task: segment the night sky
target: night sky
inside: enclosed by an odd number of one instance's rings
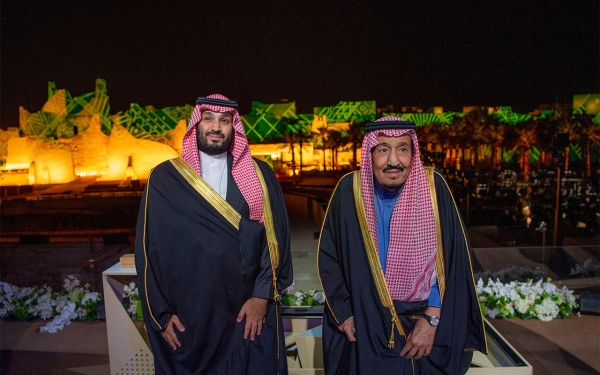
[[[18,126],[18,109],[21,105],[31,112],[40,110],[47,99],[47,82],[52,81],[75,96],[94,91],[95,78],[106,78],[112,113],[128,109],[131,102],[158,108],[194,103],[196,97],[219,92],[239,102],[241,114],[248,113],[253,99],[267,103],[283,99],[296,100],[297,113],[312,113],[313,106],[331,106],[341,101],[376,100],[379,107],[392,103],[398,112],[401,106],[444,106],[444,110],[461,110],[463,105],[510,106],[517,112],[529,112],[541,104],[572,101],[573,94],[600,92],[599,1],[415,1],[341,2],[323,1],[114,1],[22,0],[1,3],[1,127]]]

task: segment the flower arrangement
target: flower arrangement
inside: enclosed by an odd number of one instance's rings
[[[562,289],[551,283],[551,279],[547,278],[545,282],[541,279],[535,283],[531,280],[527,282],[519,282],[515,281],[505,284],[498,280],[489,279],[487,285],[484,285],[483,279],[479,278],[477,285],[477,292],[482,312],[490,318],[517,317],[524,319],[534,318],[544,321],[549,321],[558,317],[565,319],[569,317],[573,309],[578,307],[573,292],[563,285]]]
[[[143,313],[137,286],[134,281],[129,284],[124,286],[124,298],[128,298],[129,302],[129,306],[127,309],[128,314],[130,315],[132,319],[143,320]]]
[[[322,290],[309,290],[306,292],[300,291],[293,293],[294,282],[293,284],[282,292],[280,299],[282,306],[322,306],[325,302],[325,296]]]
[[[98,318],[98,301],[102,299],[102,294],[89,291],[90,284],[85,284],[82,288],[78,279],[70,274],[64,281],[63,288],[58,292],[52,292],[52,288],[46,285],[39,287],[26,287],[20,288],[5,282],[0,282],[0,318],[13,317],[22,321],[34,318],[48,319],[53,318],[51,322],[40,328],[40,332],[47,332],[54,333],[61,330],[73,320],[93,320]]]

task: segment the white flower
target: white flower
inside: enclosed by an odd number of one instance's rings
[[[569,303],[570,307],[571,305],[572,307],[576,300],[573,294],[575,292],[572,290],[567,290],[569,289],[565,286],[563,286],[563,288],[560,292],[563,299],[564,300]]]
[[[549,294],[554,293],[555,293],[557,289],[555,285],[552,283],[549,282],[545,284],[544,288],[545,292]]]
[[[14,295],[16,287],[12,285],[5,282],[0,282],[0,283],[3,293],[10,296]]]
[[[99,293],[97,292],[87,292],[83,297],[81,301],[81,305],[86,305],[87,301],[95,302],[99,300]]]
[[[84,308],[80,307],[78,307],[76,311],[78,317],[81,318],[82,318],[86,316],[86,310]]]
[[[538,295],[535,293],[532,292],[527,295],[527,302],[531,305],[533,305],[535,302],[537,298],[538,300]]]
[[[58,296],[55,301],[55,311],[58,313],[60,313],[63,309],[68,300],[66,296]]]
[[[41,309],[39,315],[40,318],[44,320],[46,320],[52,317],[52,308],[48,307],[44,307],[46,308]]]
[[[138,294],[138,290],[136,286],[135,282],[131,282],[129,285],[125,285],[124,288],[124,296],[127,297],[135,294],[136,295]]]
[[[477,292],[478,294],[481,293],[482,290],[484,286],[484,283],[482,278],[479,278],[476,286],[477,288]]]
[[[533,307],[537,318],[543,321],[549,321],[556,317],[559,313],[559,309],[557,305],[553,301],[549,299],[544,299],[541,304],[537,304]]]
[[[68,276],[64,281],[63,287],[69,292],[70,292],[75,288],[80,285],[80,283],[78,279],[73,275],[68,275]]]
[[[22,299],[29,296],[33,293],[33,289],[29,287],[25,287],[23,288],[16,288],[15,293],[16,291],[16,298],[18,299]]]
[[[128,310],[127,308],[127,312],[131,315],[135,314],[137,311],[138,302],[136,300],[130,299],[130,304]]]
[[[514,302],[514,306],[517,312],[521,313],[522,314],[526,313],[528,310],[530,305],[527,300],[518,298],[520,299],[515,300]]]
[[[70,325],[71,321],[73,315],[77,316],[78,315],[74,312],[76,307],[74,302],[72,302],[65,305],[64,306],[59,315],[58,315],[50,322],[40,328],[40,332],[55,333],[59,330],[63,329],[65,325]]]
[[[506,303],[504,306],[505,309],[509,311],[510,314],[514,314],[515,311],[512,303]]]
[[[542,286],[543,281],[541,278],[535,285],[531,287],[536,293],[536,294],[540,295],[544,292],[544,288]]]
[[[486,312],[489,318],[494,318],[499,314],[499,310],[496,308],[492,309],[488,309]]]
[[[8,309],[4,307],[0,308],[0,318],[3,318],[7,316],[8,314]]]
[[[33,306],[29,305],[27,312],[30,316],[35,317],[38,315],[38,311],[37,306]]]
[[[325,297],[324,293],[320,292],[316,292],[313,298],[319,303],[323,304],[325,301]]]

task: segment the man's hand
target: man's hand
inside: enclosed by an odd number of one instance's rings
[[[401,356],[406,356],[407,360],[413,358],[417,360],[424,356],[428,356],[430,354],[433,344],[437,327],[432,327],[425,318],[419,318],[412,332],[408,335],[406,344],[401,352]],[[441,308],[429,307],[425,313],[431,316],[433,315],[440,316]]]
[[[340,325],[339,324],[338,329],[346,334],[347,338],[350,342],[356,342],[357,340],[353,332],[352,333],[352,329],[354,326],[354,318],[350,317]]]
[[[259,298],[251,298],[245,302],[240,311],[237,318],[237,322],[241,322],[246,316],[246,323],[244,333],[244,339],[247,339],[250,334],[250,340],[254,340],[256,335],[260,335],[261,333],[266,313],[266,308],[268,300]]]
[[[177,329],[181,332],[185,332],[185,328],[179,320],[177,315],[173,315],[169,321],[165,330],[161,334],[162,336],[172,348],[174,350],[181,346],[181,344],[176,336],[175,329]]]

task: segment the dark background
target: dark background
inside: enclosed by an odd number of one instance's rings
[[[31,112],[39,111],[47,99],[47,82],[52,81],[75,96],[94,91],[95,78],[106,78],[112,113],[127,110],[131,102],[158,107],[193,104],[196,97],[218,92],[238,101],[243,115],[250,110],[251,101],[273,102],[282,99],[295,100],[298,113],[312,113],[312,107],[334,105],[339,101],[376,100],[379,107],[387,105],[429,107],[440,104],[446,110],[461,110],[463,105],[510,106],[517,112],[528,112],[543,104],[559,102],[571,103],[573,94],[600,92],[599,1],[448,1],[364,1],[289,1],[116,1],[22,0],[1,3],[1,110],[0,127],[18,126],[18,109],[20,105]]]

